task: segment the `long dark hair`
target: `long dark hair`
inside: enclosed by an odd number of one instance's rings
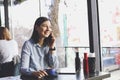
[[[37,31],[36,32],[35,27],[40,27],[41,24],[46,21],[51,21],[46,17],[40,17],[36,19],[34,26],[34,28],[31,38],[35,43],[37,43],[39,39],[39,35]]]

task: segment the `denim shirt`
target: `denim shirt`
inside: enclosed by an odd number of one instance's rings
[[[47,56],[49,57],[49,53],[50,55],[49,51],[49,47],[47,46],[43,46],[41,47],[40,45],[33,42],[31,38],[30,40],[26,41],[25,42],[22,48],[21,57],[21,67],[20,68],[21,74],[30,75],[32,75],[30,74],[34,71],[37,71],[46,69],[50,67],[48,64],[49,58],[48,59]],[[55,53],[52,53],[54,54],[50,54],[52,55],[53,63],[54,68],[57,68],[58,66],[58,59]]]

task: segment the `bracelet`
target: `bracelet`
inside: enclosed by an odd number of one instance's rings
[[[54,48],[49,48],[50,51],[52,51],[56,50],[55,46]]]

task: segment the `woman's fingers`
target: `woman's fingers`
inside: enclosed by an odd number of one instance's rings
[[[46,71],[44,71],[40,70],[39,73],[38,79],[39,77],[39,79],[43,77],[48,75]]]
[[[32,74],[37,77],[39,76],[39,72],[33,72]]]
[[[33,72],[33,76],[34,74],[37,78],[38,76],[38,79],[42,79],[41,78],[48,75],[46,71],[45,71],[39,70],[41,71]]]
[[[38,77],[39,79],[43,77],[40,73]]]
[[[40,70],[40,74],[44,76],[48,75],[46,71],[42,70]]]

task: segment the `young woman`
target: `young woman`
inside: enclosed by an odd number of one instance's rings
[[[15,68],[13,61],[13,57],[18,55],[18,46],[17,42],[13,39],[12,40],[11,35],[9,31],[6,27],[0,27],[0,77],[2,77],[13,76],[14,74],[14,69],[15,71],[14,67]]]
[[[33,33],[30,39],[26,41],[25,42],[22,48],[21,57],[21,67],[20,72],[21,70],[21,76],[22,80],[38,80],[48,75],[46,71],[46,69],[56,69],[58,66],[58,61],[57,57],[55,53],[55,37],[53,35],[51,27],[51,23],[49,19],[45,17],[40,17],[35,21]]]

